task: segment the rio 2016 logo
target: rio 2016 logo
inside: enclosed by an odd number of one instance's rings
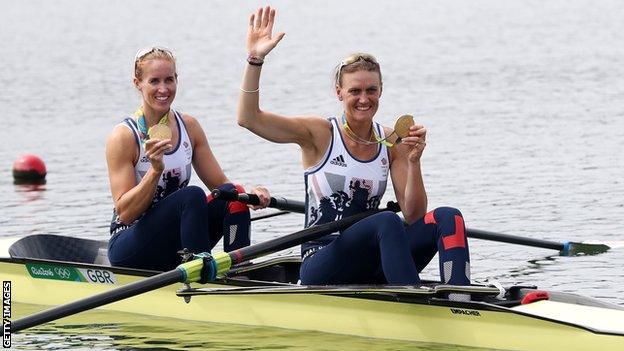
[[[99,269],[85,268],[66,266],[60,266],[45,264],[26,264],[28,271],[33,278],[40,279],[46,279],[66,281],[90,283],[103,284],[117,284],[115,274],[111,271]]]
[[[71,275],[71,273],[69,269],[65,268],[55,267],[54,270],[55,274],[61,278],[65,280],[69,278]]]

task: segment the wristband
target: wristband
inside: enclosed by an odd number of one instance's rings
[[[241,87],[239,88],[242,92],[247,93],[254,93],[259,92],[259,87],[253,90],[246,90]]]
[[[256,56],[249,54],[247,58],[247,62],[251,65],[258,66],[262,66],[264,62],[264,59],[257,56]]]

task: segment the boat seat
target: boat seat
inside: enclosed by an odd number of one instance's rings
[[[38,234],[34,235],[30,235],[20,239],[10,246],[9,253],[12,258],[29,258],[46,260],[65,261],[93,264],[106,265],[110,265],[107,256],[107,242],[96,240],[48,234]]]

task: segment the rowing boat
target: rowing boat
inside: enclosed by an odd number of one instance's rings
[[[225,276],[207,284],[179,284],[161,288],[99,307],[104,310],[186,320],[307,330],[385,339],[442,343],[467,346],[514,350],[540,350],[554,347],[567,350],[624,350],[624,307],[569,293],[542,291],[533,286],[500,287],[476,284],[466,287],[445,285],[438,282],[425,282],[419,286],[368,285],[364,286],[303,286],[298,284],[299,257],[273,257],[268,259],[247,262],[233,266]],[[11,300],[16,303],[56,306],[65,304],[153,276],[160,272],[113,267],[106,260],[106,242],[95,240],[53,235],[32,235],[21,238],[5,238],[0,241],[0,273],[2,280],[11,282]],[[453,292],[471,294],[471,301],[452,301],[444,297]]]

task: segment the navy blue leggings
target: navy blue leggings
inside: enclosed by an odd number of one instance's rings
[[[304,260],[300,272],[302,284],[311,285],[350,284],[377,284],[412,285],[420,283],[419,274],[438,252],[439,254],[441,280],[446,283],[457,285],[469,285],[469,253],[463,218],[459,210],[448,207],[441,207],[430,212],[413,224],[405,227],[400,217],[391,212],[382,212],[366,218],[343,231],[335,240]]]
[[[181,263],[181,257],[177,252],[185,247],[192,253],[209,252],[224,236],[224,251],[230,251],[249,245],[250,241],[250,215],[246,206],[217,199],[207,202],[205,191],[196,186],[187,186],[169,195],[155,204],[132,226],[113,235],[109,241],[108,250],[109,259],[112,265],[119,266],[163,271],[172,269]],[[231,184],[224,184],[218,189],[229,190],[235,187]]]

